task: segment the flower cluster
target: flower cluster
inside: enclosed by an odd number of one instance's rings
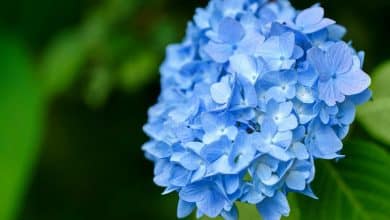
[[[310,186],[315,174],[314,160],[341,158],[342,143],[355,116],[355,106],[368,101],[372,95],[369,90],[370,78],[362,69],[364,53],[355,51],[350,45],[341,40],[347,30],[324,16],[324,10],[318,4],[301,11],[295,10],[287,0],[211,0],[206,8],[197,10],[193,21],[188,24],[187,34],[183,42],[168,47],[166,59],[161,68],[161,94],[157,104],[148,111],[149,120],[143,129],[151,139],[143,146],[146,156],[155,163],[154,183],[165,188],[164,194],[177,192],[179,196],[178,218],[186,217],[195,210],[198,218],[204,215],[211,217],[221,216],[227,219],[238,219],[235,202],[254,204],[265,220],[273,220],[289,214],[289,206],[286,198],[287,192],[298,192],[315,198]]]

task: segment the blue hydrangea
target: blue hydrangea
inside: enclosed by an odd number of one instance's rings
[[[347,30],[324,16],[324,10],[318,4],[301,11],[294,9],[287,0],[211,0],[207,7],[197,9],[193,21],[189,22],[186,36],[182,43],[169,46],[165,60],[161,67],[161,94],[156,105],[150,108],[144,130],[151,140],[142,146],[147,158],[154,162],[154,183],[165,188],[164,194],[175,192],[179,194],[178,218],[186,217],[195,210],[198,218],[205,216],[214,217],[221,216],[228,220],[238,218],[237,202],[254,204],[265,220],[275,220],[288,215],[290,210],[286,196],[290,191],[316,198],[310,187],[315,175],[314,161],[318,159],[334,159],[342,157],[342,140],[348,133],[349,127],[354,120],[356,106],[368,101],[371,97],[369,76],[362,70],[364,53],[355,51],[350,44],[341,40]]]

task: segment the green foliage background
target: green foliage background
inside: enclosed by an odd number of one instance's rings
[[[175,195],[160,197],[161,189],[152,184],[152,164],[144,159],[140,146],[146,139],[141,129],[146,120],[146,109],[155,102],[159,91],[158,67],[164,56],[164,48],[169,43],[176,42],[183,38],[186,22],[192,17],[195,7],[205,5],[206,0],[34,0],[15,0],[0,3],[0,220],[76,220],[175,219],[176,203]],[[362,219],[385,220],[390,219],[390,87],[390,43],[389,22],[390,0],[357,1],[353,0],[322,0],[328,15],[349,28],[347,39],[353,39],[354,46],[367,52],[365,68],[373,77],[374,100],[358,109],[357,119],[345,143],[344,154],[348,156],[340,161],[319,161],[314,188],[320,200],[314,200],[293,194],[289,198],[292,208],[291,216],[287,219],[299,220],[322,219],[327,220]],[[242,220],[260,219],[253,207],[240,205]],[[292,3],[299,8],[307,7],[317,2],[310,0],[296,0]]]

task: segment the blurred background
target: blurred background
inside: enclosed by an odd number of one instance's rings
[[[184,34],[187,21],[192,18],[195,8],[206,5],[206,0],[15,0],[1,1],[0,8],[0,220],[76,220],[175,219],[177,198],[173,195],[161,196],[162,189],[153,184],[153,168],[151,163],[145,159],[140,148],[147,138],[142,131],[142,126],[146,121],[146,110],[155,102],[159,92],[159,81],[158,68],[164,57],[164,51],[167,44],[180,41]],[[321,0],[327,15],[348,28],[347,40],[353,39],[354,48],[366,50],[365,70],[369,73],[386,72],[384,79],[388,77],[386,65],[379,65],[390,58],[390,0],[357,1],[353,0]],[[374,147],[384,156],[377,167],[389,168],[388,151],[390,143],[386,128],[390,128],[390,120],[386,113],[390,111],[387,84],[383,84],[381,93],[385,98],[383,106],[362,110],[361,120],[357,122],[347,141],[353,148],[359,146],[363,149],[371,149],[367,145]],[[330,197],[328,201],[339,203],[345,212],[360,208],[368,211],[357,211],[350,219],[389,219],[389,200],[370,199],[378,202],[358,205],[350,201],[360,202],[359,193],[355,199],[348,196],[349,205],[343,204],[343,191],[337,197]],[[371,175],[371,180],[379,177],[377,188],[352,186],[347,196],[356,189],[361,193],[365,190],[380,192],[390,199],[390,192],[381,190],[390,186],[388,175]],[[292,3],[298,8],[306,8],[319,1],[305,0],[296,0]],[[383,215],[372,218],[370,209],[378,209]],[[365,116],[374,112],[381,118],[369,120]],[[337,189],[340,180],[328,183],[320,182]],[[341,162],[337,170],[348,170],[350,166]],[[312,202],[317,210],[327,206],[319,202]],[[340,173],[341,179],[348,185],[352,180]],[[327,193],[317,186],[320,196],[326,197]],[[367,173],[367,166],[362,166],[358,172]],[[376,134],[373,126],[381,126]],[[302,214],[295,219],[305,219]],[[367,186],[362,181],[359,186]]]

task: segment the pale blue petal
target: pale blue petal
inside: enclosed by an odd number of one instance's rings
[[[243,195],[242,201],[251,204],[256,204],[261,202],[265,197],[262,193],[255,190],[254,187],[255,186],[250,186],[248,190],[244,196]]]
[[[233,56],[230,59],[230,68],[236,73],[240,75],[253,84],[255,84],[256,81],[260,74],[258,71],[256,59],[252,57],[247,55],[242,54],[238,54]]]
[[[197,26],[202,29],[206,29],[206,28],[210,27],[209,18],[210,20],[210,15],[206,10],[198,8],[197,10],[196,8],[196,15],[194,16],[194,20]]]
[[[219,104],[226,104],[229,100],[231,96],[232,91],[230,87],[231,86],[226,83],[222,82],[218,82],[220,83],[216,83],[211,86],[210,91],[211,96],[214,101]]]
[[[323,19],[324,15],[324,9],[321,7],[314,7],[304,10],[300,13],[299,14],[296,19],[296,24],[300,27],[304,27],[317,24],[318,23]]]
[[[292,141],[292,132],[290,131],[287,131],[283,132],[279,132],[273,137],[272,142],[285,149],[290,146],[290,145]]]
[[[280,36],[279,42],[280,48],[281,58],[286,59],[292,57],[294,51],[295,45],[295,37],[293,33],[291,32],[286,32]]]
[[[324,101],[327,105],[332,106],[334,106],[337,102],[341,102],[345,100],[345,97],[338,88],[338,85],[337,88],[333,80],[332,79],[327,81],[318,83],[319,95],[319,99]]]
[[[171,151],[170,146],[162,142],[148,142],[142,146],[142,148],[143,150],[157,158],[165,158],[170,156],[171,155]]]
[[[297,86],[296,95],[297,99],[301,101],[301,102],[306,104],[310,104],[315,102],[315,98],[313,92],[314,91],[310,88],[305,86]]]
[[[303,31],[305,33],[312,33],[323,29],[331,25],[335,24],[335,21],[327,18],[325,18],[318,23],[314,25],[310,25],[305,27]]]
[[[282,148],[275,145],[269,150],[269,152],[267,153],[273,157],[282,161],[287,161],[291,159],[290,155]]]
[[[345,95],[355,95],[360,93],[367,89],[370,85],[371,84],[371,80],[369,76],[366,73],[359,69],[359,70],[352,71],[344,74],[339,74],[336,79],[336,85],[338,90]]]
[[[237,45],[237,50],[235,50],[239,53],[250,55],[256,54],[260,49],[260,45],[262,45],[265,39],[265,37],[259,33],[252,31],[251,32],[247,32],[245,36]]]
[[[282,56],[282,54],[280,50],[280,38],[278,37],[273,36],[268,39],[261,45],[259,47],[258,53],[255,55],[259,56],[271,58],[278,59]]]
[[[309,158],[309,155],[305,145],[303,143],[297,142],[292,145],[291,150],[296,157],[296,158],[300,160],[304,160]]]
[[[298,122],[296,117],[294,115],[290,115],[286,117],[281,119],[279,122],[276,122],[279,131],[286,131],[294,129],[298,126]]]
[[[332,159],[338,156],[337,154],[342,148],[342,143],[336,134],[331,128],[327,127],[322,127],[321,129],[317,130],[315,134],[312,138],[314,138],[314,145],[311,146],[314,148],[314,153],[313,151],[314,156],[321,158],[328,159]]]
[[[351,68],[353,63],[352,51],[351,50],[347,44],[343,42],[338,42],[340,43],[336,43],[329,48],[326,54],[326,58],[325,63],[331,67],[330,72],[333,73],[339,74],[348,72]]]
[[[188,149],[197,154],[200,155],[201,150],[204,146],[204,144],[200,142],[189,142],[184,145],[184,146]]]
[[[304,173],[297,171],[290,171],[286,178],[286,184],[290,189],[300,191],[304,190],[306,187],[306,181],[307,175],[304,174]]]
[[[225,44],[220,44],[212,42],[209,42],[208,44],[204,46],[204,50],[208,56],[216,62],[219,63],[223,63],[227,62],[229,58],[232,54],[233,52],[233,48],[231,45]]]
[[[307,54],[307,58],[310,63],[315,69],[319,74],[324,75],[329,75],[330,78],[330,72],[332,72],[328,69],[330,68],[325,61],[325,56],[326,58],[324,51],[316,47],[309,50],[308,50]]]
[[[261,179],[259,180],[265,181],[271,178],[272,174],[272,170],[271,169],[268,165],[260,163],[257,167],[256,172],[257,177]]]

